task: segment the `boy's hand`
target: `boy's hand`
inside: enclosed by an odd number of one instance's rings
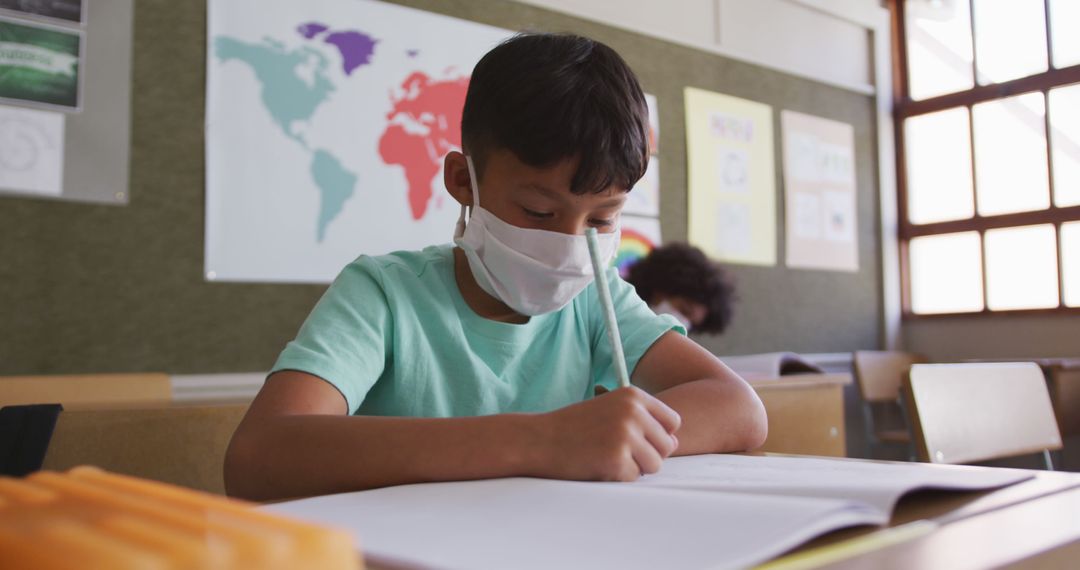
[[[642,475],[659,471],[662,461],[679,447],[675,434],[681,423],[679,415],[664,403],[638,388],[629,387],[602,394],[592,399],[538,416],[541,440],[539,446],[541,463],[538,475],[552,478],[583,480],[634,481]]]

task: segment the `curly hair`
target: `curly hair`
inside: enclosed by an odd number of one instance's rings
[[[696,331],[720,334],[731,321],[735,301],[734,284],[725,270],[718,264],[712,261],[699,249],[686,243],[674,242],[656,248],[646,257],[629,268],[626,280],[634,286],[639,296],[650,304],[657,294],[682,297],[702,304],[707,308],[706,316],[702,323],[694,327]]]

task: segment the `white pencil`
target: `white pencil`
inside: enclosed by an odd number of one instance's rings
[[[591,258],[597,288],[604,313],[608,339],[611,344],[613,361],[617,377],[621,387],[630,387],[630,382],[615,314],[613,303],[605,276],[604,263],[600,258],[599,246],[597,236],[597,230],[589,227],[586,232],[586,237]]]

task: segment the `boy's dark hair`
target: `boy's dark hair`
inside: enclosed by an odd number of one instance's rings
[[[686,243],[676,242],[656,248],[645,258],[631,266],[626,280],[634,286],[639,296],[649,304],[657,293],[680,297],[703,304],[707,309],[706,317],[700,325],[695,325],[693,330],[720,334],[728,325],[732,317],[735,298],[733,283],[720,265],[712,261],[699,249]]]
[[[482,176],[487,154],[494,149],[508,149],[522,162],[537,168],[547,167],[567,158],[580,158],[571,184],[573,194],[598,193],[615,184],[627,191],[644,175],[649,155],[648,114],[643,92],[635,76],[623,59],[608,46],[584,37],[568,34],[529,34],[518,34],[489,51],[475,67],[469,84],[462,117],[462,145],[475,161],[478,176]]]

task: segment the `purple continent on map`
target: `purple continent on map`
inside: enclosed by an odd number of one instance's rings
[[[370,63],[377,40],[366,34],[352,30],[336,31],[327,34],[322,38],[323,42],[334,46],[342,56],[342,64],[345,75],[349,75],[357,68]],[[297,27],[297,31],[306,39],[313,39],[329,31],[329,26],[318,22],[308,22]]]

